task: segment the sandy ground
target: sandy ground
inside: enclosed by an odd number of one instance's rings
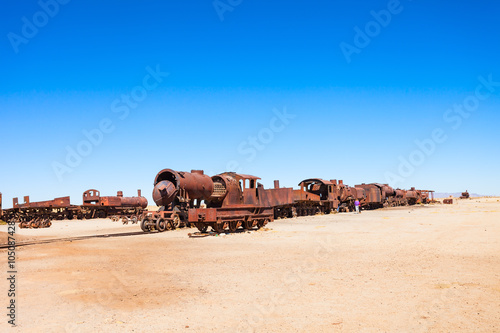
[[[359,214],[347,213],[276,221],[263,231],[193,239],[186,236],[195,229],[184,229],[162,233],[143,234],[138,226],[105,220],[55,222],[50,229],[17,229],[17,241],[99,235],[110,236],[17,247],[17,328],[10,331],[37,332],[165,332],[500,332],[500,203],[498,197],[458,201],[455,205],[436,205],[378,210]],[[7,251],[0,250],[0,263],[6,272]],[[1,278],[0,293],[7,294],[7,279]],[[6,226],[0,226],[2,240],[6,239]],[[4,313],[0,329],[9,327]],[[4,312],[8,299],[2,296]]]

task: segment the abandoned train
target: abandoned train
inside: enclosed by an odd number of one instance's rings
[[[99,191],[92,189],[83,192],[83,205],[71,205],[69,196],[46,201],[36,202],[30,202],[29,196],[24,196],[24,203],[19,203],[18,197],[13,199],[13,208],[1,210],[1,194],[0,197],[0,215],[6,222],[18,222],[21,228],[27,227],[31,228],[50,227],[52,220],[93,218],[120,217],[137,221],[139,217],[147,206],[147,199],[142,197],[140,189],[137,197],[124,197],[122,192],[118,191],[117,196],[101,196]]]
[[[144,211],[141,221],[141,229],[146,232],[156,230],[161,232],[183,226],[196,226],[202,233],[210,228],[218,233],[228,230],[233,232],[240,228],[247,229],[260,228],[276,218],[288,218],[298,216],[314,215],[318,213],[327,214],[354,210],[354,202],[358,199],[363,209],[374,209],[386,206],[398,206],[429,202],[429,191],[394,189],[386,184],[362,184],[351,187],[341,181],[315,178],[307,179],[299,183],[299,189],[287,188],[280,188],[279,181],[274,181],[274,189],[265,189],[258,181],[258,177],[229,172],[210,177],[200,170],[193,170],[189,172],[180,172],[165,168],[156,175],[154,183],[153,200],[161,208],[157,211]]]

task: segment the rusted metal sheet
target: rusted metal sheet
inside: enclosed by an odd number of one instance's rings
[[[470,197],[470,193],[469,195],[468,191],[465,191],[464,193],[463,191],[460,197],[460,199],[469,199]]]
[[[453,199],[449,198],[451,199],[445,199],[443,200],[443,204],[453,204]]]
[[[297,190],[293,190],[293,194],[294,200],[295,202],[306,201],[313,201],[318,202],[322,199],[321,198],[318,194],[307,192],[303,189],[299,189]]]
[[[289,205],[293,205],[294,201],[294,196],[292,188],[278,188],[262,190],[259,187],[259,194],[261,197],[261,202],[263,205],[273,207]]]

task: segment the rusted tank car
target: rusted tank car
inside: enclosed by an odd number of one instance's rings
[[[333,182],[317,178],[312,178],[310,179],[306,179],[299,183],[300,189],[295,190],[293,191],[295,206],[297,212],[297,216],[313,215],[317,213],[329,214],[337,209],[339,205],[338,195],[335,191],[334,183]]]
[[[188,210],[191,208],[199,208],[202,202],[209,199],[214,191],[214,184],[211,178],[204,174],[203,170],[193,170],[190,172],[185,172],[175,171],[171,169],[164,169],[157,174],[154,181],[154,187],[152,195],[155,202],[160,208],[158,211],[146,211],[142,214],[141,223],[141,227],[143,231],[148,232],[153,230],[162,231],[173,229],[183,226],[191,226],[188,217]]]
[[[377,184],[366,184],[364,183],[359,185],[355,185],[355,188],[362,188],[365,192],[365,196],[360,202],[361,207],[365,209],[372,209],[381,208],[384,206],[385,198],[384,194],[382,192],[382,187]]]
[[[83,193],[83,203],[79,212],[78,213],[78,218],[105,218],[111,216],[124,216],[129,218],[136,222],[139,216],[147,206],[148,203],[146,198],[141,195],[141,190],[138,190],[138,197],[123,197],[123,191],[118,191],[116,196],[101,196],[99,191],[94,189],[89,189]]]
[[[206,200],[206,208],[193,208],[189,209],[189,221],[197,227],[200,231],[204,232],[210,227],[216,232],[220,233],[226,230],[233,232],[240,228],[248,229],[259,228],[274,220],[274,213],[272,205],[274,200],[270,190],[266,190],[257,182],[260,178],[254,176],[239,174],[232,172],[228,172],[211,177],[214,185],[214,190],[210,198]]]

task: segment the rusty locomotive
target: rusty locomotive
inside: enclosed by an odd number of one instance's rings
[[[291,214],[291,207],[293,202],[292,189],[280,188],[266,190],[257,181],[261,178],[229,172],[210,177],[200,170],[193,170],[189,172],[178,172],[170,169],[166,169],[159,172],[155,178],[153,193],[153,199],[160,208],[157,212],[145,211],[141,223],[142,231],[148,232],[154,230],[163,231],[173,229],[182,225],[189,226],[195,226],[201,231],[205,231],[210,227],[217,232],[222,232],[227,229],[232,232],[241,227],[245,229],[260,228],[274,219],[274,212],[275,208],[283,214]]]
[[[373,209],[390,206],[413,205],[419,203],[430,203],[429,191],[411,189],[407,190],[395,189],[386,184],[373,183],[356,185],[352,188],[341,181],[312,178],[301,181],[298,189],[279,187],[279,181],[275,181],[273,189],[266,189],[258,182],[260,178],[254,176],[228,172],[210,177],[201,170],[193,170],[189,172],[180,172],[165,168],[157,174],[154,181],[153,198],[156,204],[160,207],[158,211],[144,211],[140,223],[142,230],[146,232],[156,230],[161,232],[183,226],[195,226],[202,232],[207,231],[209,227],[217,233],[228,231],[233,232],[240,228],[249,230],[262,227],[275,219],[320,214],[327,214],[354,210],[354,202],[358,199],[363,209]]]
[[[142,197],[140,189],[137,197],[123,197],[123,193],[119,191],[116,196],[101,196],[99,191],[92,189],[83,192],[83,205],[71,205],[69,196],[65,197],[56,198],[52,200],[37,202],[30,202],[29,196],[24,196],[24,203],[19,203],[18,198],[13,198],[13,208],[5,209],[1,214],[1,195],[0,198],[0,216],[7,222],[18,222],[21,228],[30,228],[51,227],[52,220],[75,219],[105,218],[111,216],[115,218],[120,217],[128,222],[129,218],[133,222],[137,222],[139,217],[147,206],[147,199]]]

